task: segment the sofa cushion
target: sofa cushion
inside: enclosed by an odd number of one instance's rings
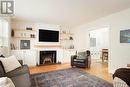
[[[15,56],[11,56],[7,58],[0,58],[1,61],[4,67],[6,73],[15,69],[21,66],[21,65],[18,61]]]
[[[79,62],[84,63],[86,61],[82,59],[74,59],[74,62]]]
[[[2,62],[0,60],[0,77],[4,77],[5,76],[5,72]]]
[[[29,71],[29,69],[27,65],[23,65],[23,66],[17,68],[5,74],[6,76],[10,78],[13,77],[25,74],[27,73],[30,74]]]
[[[27,65],[23,65],[23,66],[11,71],[7,73],[6,74],[7,77],[11,78],[11,79],[16,87],[31,87],[30,75],[28,66]]]

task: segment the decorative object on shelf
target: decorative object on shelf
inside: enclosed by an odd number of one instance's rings
[[[32,28],[30,27],[26,27],[26,30],[32,30]]]
[[[30,34],[30,37],[33,38],[33,34]]]
[[[63,30],[62,33],[65,34],[66,34],[66,31]]]
[[[69,30],[61,30],[60,36],[61,44],[64,49],[74,49],[73,40],[74,40],[73,35]]]
[[[120,33],[120,43],[130,43],[130,29],[126,29],[128,30],[121,30]]]
[[[75,55],[78,55],[78,51],[76,49]]]
[[[24,33],[24,37],[26,37],[26,33]]]
[[[36,31],[35,30],[31,30],[19,29],[14,29],[14,38],[29,38],[27,39],[35,38],[36,34]]]
[[[11,50],[15,50],[16,48],[13,43],[10,44]]]
[[[69,40],[73,40],[73,37],[71,36],[70,35]]]
[[[21,33],[21,37],[26,37],[26,33]]]
[[[30,36],[31,38],[35,38],[35,35],[34,34],[30,34]]]
[[[14,37],[14,30],[12,28],[11,33],[11,37]]]
[[[1,46],[0,47],[0,57],[4,57],[6,53],[6,51],[5,47]]]
[[[0,55],[0,58],[5,58],[5,56],[4,55]]]
[[[30,40],[20,40],[20,49],[30,49]]]
[[[74,49],[74,45],[70,45],[70,48],[68,49]]]

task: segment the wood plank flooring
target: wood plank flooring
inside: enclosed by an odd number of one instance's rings
[[[92,60],[91,68],[87,69],[88,68],[79,68],[82,70],[86,72],[92,74],[90,75],[94,75],[107,81],[112,83],[112,75],[108,73],[108,68],[107,63],[97,62],[96,60]],[[30,72],[31,74],[38,73],[47,72],[57,70],[69,68],[71,68],[70,64],[59,64],[55,65],[50,65],[42,66],[30,67]]]

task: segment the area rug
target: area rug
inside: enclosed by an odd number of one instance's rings
[[[32,87],[113,87],[112,84],[111,84],[108,82],[102,79],[95,76],[91,75],[76,68],[72,68],[68,69],[61,70],[49,72],[44,73],[36,74],[31,75]]]

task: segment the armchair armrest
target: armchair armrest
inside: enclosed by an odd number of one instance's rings
[[[72,54],[71,59],[76,59],[77,57],[77,55],[73,55]]]
[[[91,62],[91,56],[86,56],[85,63],[86,64],[88,68],[90,68]]]
[[[74,59],[78,58],[77,57],[77,55],[72,55],[71,58],[71,65],[73,68],[74,64]]]

